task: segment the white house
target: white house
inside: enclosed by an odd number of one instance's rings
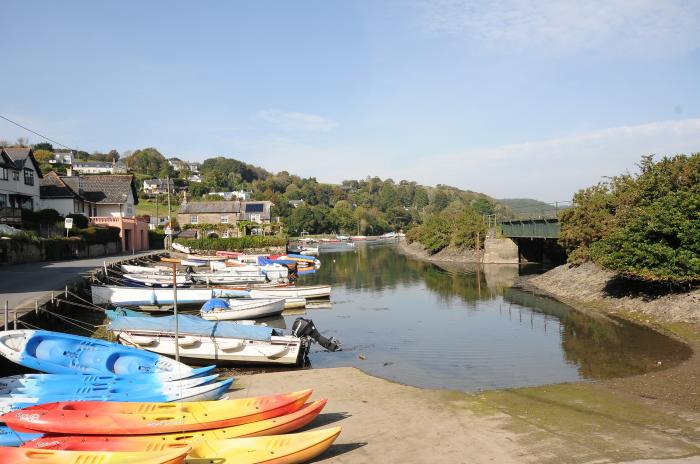
[[[241,190],[240,191],[220,192],[210,192],[210,194],[222,196],[225,200],[233,200],[246,201],[250,200],[252,194],[253,193]]]
[[[80,162],[75,161],[72,165],[72,171],[73,171],[79,174],[119,174],[127,172],[126,166],[120,162]]]
[[[5,147],[0,149],[0,212],[0,222],[21,222],[21,210],[38,210],[40,206],[39,180],[43,177],[37,162],[34,158],[32,149],[28,148]]]
[[[168,183],[169,185],[170,193],[174,192],[174,184],[173,179],[169,179],[169,184],[167,180],[155,179],[148,179],[143,181],[143,189],[144,193],[151,195],[162,194],[168,194]]]

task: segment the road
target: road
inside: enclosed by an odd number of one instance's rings
[[[40,262],[0,267],[0,309],[3,308],[7,300],[10,309],[33,309],[36,300],[42,300],[44,296],[52,291],[61,292],[67,283],[81,276],[87,275],[96,268],[103,266],[104,262],[110,263],[128,258],[144,256],[158,251],[152,250],[147,252],[138,254],[127,253],[105,257],[60,261]],[[0,310],[0,325],[4,325],[4,311]]]

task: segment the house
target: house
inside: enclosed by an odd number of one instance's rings
[[[143,181],[143,192],[149,195],[166,194],[168,193],[168,184],[171,193],[175,192],[174,191],[174,183],[172,179],[168,180],[154,179],[148,179]]]
[[[178,158],[174,157],[169,159],[168,160],[169,165],[175,169],[175,170],[180,171],[187,169],[189,169],[188,164],[184,161]]]
[[[69,184],[76,185],[68,179],[68,182],[64,181],[65,176],[61,176],[53,171],[49,171],[40,181],[40,189],[41,205],[42,209],[51,209],[55,210],[62,216],[66,216],[70,214],[81,214],[88,217],[95,208],[96,204],[88,200],[81,191],[79,182],[77,191],[72,189]]]
[[[0,149],[0,222],[21,224],[21,210],[33,211],[40,209],[40,190],[39,181],[42,177],[42,173],[35,159],[31,148],[4,147]]]
[[[187,177],[188,182],[196,182],[201,183],[202,181],[202,179],[200,175],[198,174],[192,174]]]
[[[240,191],[220,192],[209,192],[213,195],[218,195],[222,196],[226,200],[233,200],[246,201],[251,198],[252,192],[249,192],[241,190]]]
[[[294,208],[296,208],[304,204],[304,200],[298,199],[300,200],[290,200],[289,199],[288,204]]]
[[[48,161],[49,164],[53,164],[72,165],[72,152],[68,151],[56,151],[54,154],[54,158]]]
[[[48,174],[42,184],[42,207],[56,210],[63,215],[78,213],[88,216],[92,225],[116,227],[120,229],[120,235],[123,251],[136,251],[148,249],[148,221],[142,218],[135,217],[135,206],[138,202],[135,184],[133,175],[98,175],[76,176],[60,176],[53,172]]]
[[[250,201],[246,202],[236,201],[212,201],[210,202],[195,202],[183,203],[180,207],[178,214],[178,224],[195,226],[205,224],[216,224],[221,225],[220,231],[224,237],[241,235],[238,224],[243,221],[254,222],[258,224],[270,224],[270,211],[273,204],[268,201]],[[256,228],[260,233],[271,232],[271,228]]]
[[[120,162],[84,162],[74,162],[71,169],[79,174],[121,174],[127,172],[126,166]]]
[[[191,173],[199,173],[199,171],[201,167],[201,163],[197,162],[188,162],[187,165]]]

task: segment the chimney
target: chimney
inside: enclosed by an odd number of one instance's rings
[[[67,176],[70,177],[72,176],[72,166],[68,166],[67,169]]]

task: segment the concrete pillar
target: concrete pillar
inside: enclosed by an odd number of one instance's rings
[[[484,243],[484,250],[483,263],[498,264],[516,264],[519,262],[518,255],[518,246],[512,239],[503,237],[499,238],[488,237]]]

